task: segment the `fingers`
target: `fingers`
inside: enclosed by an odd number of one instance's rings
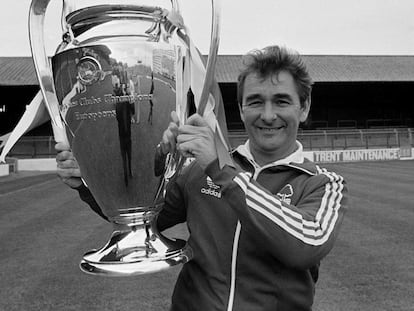
[[[62,181],[64,183],[70,187],[75,188],[79,187],[82,183],[80,170],[76,160],[73,155],[68,144],[62,143],[56,143],[55,148],[58,152],[56,156],[57,167],[56,172],[58,176]]]
[[[57,174],[60,178],[65,179],[75,177],[81,178],[81,173],[79,169],[80,168],[72,167],[60,167],[58,166],[57,170]]]
[[[182,134],[178,135],[177,140],[177,149],[183,156],[188,157],[196,157],[208,151],[209,147],[210,149],[213,141],[210,140],[208,135],[203,132],[199,132],[194,134]]]
[[[178,127],[179,123],[179,118],[176,112],[174,111],[171,112],[171,116],[172,122],[174,122]]]
[[[175,111],[171,111],[171,121],[169,124],[168,128],[164,132],[162,138],[161,143],[160,143],[163,154],[172,153],[174,153],[176,149],[176,137],[178,136],[178,132],[179,120],[177,113]]]
[[[199,136],[197,135],[205,136],[209,136],[212,131],[208,125],[204,126],[194,125],[186,124],[184,125],[183,125],[178,128],[178,135],[177,140],[180,135],[188,135]]]
[[[166,131],[164,131],[161,143],[161,147],[163,154],[166,154],[170,152],[172,153],[175,152],[176,144],[176,139],[178,135],[178,126],[175,122],[171,122],[168,127]]]
[[[208,126],[208,124],[204,118],[200,115],[198,114],[194,114],[188,118],[186,124],[187,125],[197,126],[200,127],[204,127]]]
[[[57,163],[57,167],[62,169],[71,168],[79,168],[79,167],[75,159],[71,158],[73,159],[58,160]]]
[[[202,137],[208,137],[210,129],[207,123],[201,115],[195,114],[189,117],[185,125],[179,126],[179,119],[177,114],[174,110],[171,113],[171,121],[167,129],[163,134],[161,142],[161,147],[163,154],[171,153],[175,152],[177,148],[177,144],[182,145],[178,150],[183,153],[184,156],[194,156],[189,150],[190,146],[189,144],[183,145],[182,144],[186,142],[193,141],[198,138],[199,134]]]
[[[70,150],[70,146],[64,143],[57,143],[55,146],[55,148],[58,152],[56,156],[56,160],[58,163],[61,162],[68,160],[74,160],[74,158],[73,154]]]
[[[74,157],[72,152],[68,151],[60,151],[56,156],[56,161],[59,162],[67,160],[74,160]]]
[[[62,180],[62,182],[66,184],[70,187],[72,188],[76,188],[82,185],[82,180],[80,177],[81,175],[79,169],[73,168],[68,168],[62,169],[58,167],[56,172],[57,172],[58,177]]]
[[[194,157],[202,169],[204,169],[213,161],[217,158],[217,152],[215,144],[214,135],[213,131],[207,126],[203,127],[190,125],[186,125],[179,128],[179,134],[177,138],[177,148],[182,155],[186,157]]]
[[[73,156],[72,152],[68,151],[61,151],[56,155],[57,169],[58,175],[62,177],[81,177],[79,166],[76,160]]]
[[[198,152],[198,150],[194,145],[194,141],[192,140],[188,140],[190,141],[187,141],[177,144],[177,150],[185,157],[195,157]]]
[[[59,152],[60,151],[68,151],[70,150],[70,146],[67,143],[59,142],[55,145],[55,150]]]
[[[184,157],[195,157],[202,166],[216,157],[216,151],[215,147],[214,134],[206,121],[198,114],[194,114],[187,120],[186,124],[179,127],[178,129],[177,144],[177,148]]]
[[[204,136],[200,135],[200,132],[190,133],[186,132],[186,133],[179,132],[181,133],[177,136],[177,148],[181,145],[187,142],[195,142],[202,138]]]
[[[188,118],[186,124],[179,127],[178,135],[185,134],[186,134],[201,135],[199,134],[205,135],[209,132],[211,131],[209,126],[208,124],[203,117],[198,114],[194,114]]]
[[[62,181],[64,183],[70,187],[75,188],[79,187],[82,183],[81,177],[81,173],[77,163],[75,159],[68,159],[70,160],[57,161],[57,167],[56,172],[58,176]]]

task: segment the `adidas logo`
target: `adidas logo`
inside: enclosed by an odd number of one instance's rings
[[[201,188],[201,193],[213,196],[219,198],[221,198],[221,192],[217,191],[217,190],[221,187],[215,184],[214,184],[210,177],[207,176],[206,183],[207,181],[208,188]]]
[[[211,188],[216,190],[220,188],[221,187],[217,185],[213,183],[213,182],[209,176],[207,176],[206,182],[207,180],[207,185]]]

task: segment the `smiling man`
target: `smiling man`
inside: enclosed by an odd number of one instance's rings
[[[244,124],[250,140],[250,146],[256,161],[262,165],[285,157],[294,152],[297,148],[296,139],[299,123],[305,121],[309,111],[310,103],[308,98],[301,103],[298,92],[298,88],[292,75],[286,69],[275,73],[268,73],[264,76],[266,73],[252,73],[244,77],[243,93],[240,100],[241,108],[241,118]]]
[[[239,76],[238,85],[238,97],[241,117],[249,138],[246,143],[236,148],[232,153],[234,165],[220,167],[213,132],[201,116],[195,114],[188,118],[186,124],[179,126],[177,115],[173,113],[172,120],[161,141],[161,150],[165,153],[178,149],[183,155],[195,157],[196,161],[188,165],[174,181],[169,182],[164,205],[156,224],[161,231],[176,224],[186,222],[190,233],[188,243],[193,253],[193,258],[183,266],[176,283],[172,298],[171,311],[310,311],[312,307],[320,262],[331,250],[338,234],[347,205],[347,192],[343,177],[304,159],[302,145],[296,140],[299,124],[305,121],[309,112],[312,81],[302,60],[298,54],[277,46],[273,46],[247,54],[244,60],[245,67]],[[79,175],[73,175],[73,160],[69,151],[62,151],[58,156],[59,175],[67,184]],[[87,189],[82,185],[77,187],[84,201],[99,213],[99,207],[90,195],[86,196]]]
[[[178,222],[187,221],[190,233],[188,244],[194,252],[194,258],[184,265],[176,284],[172,300],[172,310],[201,310],[274,311],[311,310],[320,261],[332,248],[342,221],[347,202],[345,183],[341,176],[318,166],[304,158],[302,146],[296,139],[300,123],[306,120],[309,112],[312,81],[300,56],[296,53],[277,46],[273,46],[251,52],[244,59],[244,68],[238,78],[238,98],[241,118],[248,134],[248,141],[233,151],[234,167],[226,166],[220,168],[214,143],[213,133],[199,114],[191,116],[185,125],[178,126],[176,115],[164,135],[161,146],[165,152],[176,148],[185,155],[191,155],[196,159],[168,189],[165,206],[157,221],[161,230]],[[211,186],[218,195],[214,196],[199,190]]]

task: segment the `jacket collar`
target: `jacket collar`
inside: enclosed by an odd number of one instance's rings
[[[295,151],[286,157],[282,159],[273,162],[266,165],[264,166],[274,166],[288,164],[292,162],[299,163],[303,163],[304,161],[303,152],[303,148],[302,144],[298,141],[296,141],[296,143],[297,147]],[[244,143],[246,144],[241,145],[236,148],[236,151],[243,156],[256,167],[260,167],[260,166],[255,160],[251,152],[249,140],[248,140]]]
[[[302,144],[298,141],[296,141],[297,149],[292,153],[284,158],[265,165],[261,167],[255,160],[250,150],[249,139],[243,145],[239,145],[233,152],[237,152],[239,154],[252,164],[253,168],[262,170],[268,168],[278,166],[288,166],[305,172],[311,175],[317,174],[317,169],[314,163],[309,161],[304,158],[303,152],[303,148]]]

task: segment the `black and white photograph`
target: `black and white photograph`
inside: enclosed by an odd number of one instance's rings
[[[414,311],[414,100],[414,2],[410,0],[257,0],[21,0],[2,3],[0,14],[0,221],[0,311],[330,311]]]

